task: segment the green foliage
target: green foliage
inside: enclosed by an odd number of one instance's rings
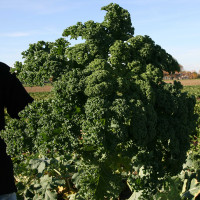
[[[53,97],[53,93],[51,92],[33,92],[29,93],[31,97],[35,100],[46,100]]]
[[[37,158],[38,155],[33,156],[29,155],[24,155],[24,161],[19,163],[14,160],[16,166],[15,170],[17,183],[18,193],[18,199],[35,200],[42,199],[48,200],[52,200],[59,199],[60,194],[59,191],[59,187],[65,188],[65,192],[73,191],[73,187],[70,180],[71,175],[69,171],[73,171],[73,167],[72,162],[73,160],[71,156],[65,157],[69,159],[67,161],[63,156],[55,158],[51,158],[49,159],[43,156],[39,158]]]
[[[180,178],[176,176],[174,177],[168,177],[165,181],[163,188],[159,191],[158,191],[154,197],[155,200],[173,200],[171,199],[181,200],[180,192],[182,188],[182,182]]]
[[[200,187],[199,180],[200,182],[199,175],[199,166],[195,166],[196,162],[199,162],[199,158],[195,156],[197,152],[190,152],[188,156],[187,162],[186,165],[185,165],[182,173],[184,178],[183,180],[184,182],[182,190],[182,199],[187,200],[193,200],[198,199],[195,197],[199,196],[200,192]]]
[[[22,51],[23,60],[24,58],[24,62],[23,64],[20,62],[16,62],[14,68],[11,70],[16,71],[18,77],[24,84],[31,85],[44,85],[46,81],[47,82],[49,82],[52,78],[54,82],[55,81],[59,78],[61,74],[68,70],[69,66],[67,62],[67,58],[65,55],[66,48],[67,48],[69,44],[64,38],[59,38],[61,39],[58,39],[54,42],[50,42],[40,41],[36,43],[32,44],[29,45],[29,49],[23,52]]]
[[[195,113],[198,114],[197,127],[196,126],[197,134],[193,139],[191,143],[191,148],[189,152],[188,153],[187,161],[185,165],[184,166],[182,173],[182,177],[181,177],[184,184],[183,183],[182,194],[182,198],[185,200],[195,200],[199,199],[200,193],[200,156],[199,158],[200,150],[200,106],[200,102],[198,101],[195,107]]]
[[[90,199],[97,200],[118,198],[124,187],[124,180],[128,183],[133,193],[141,191],[141,199],[149,199],[161,190],[166,180],[170,183],[169,176],[175,176],[182,170],[182,166],[186,159],[186,154],[190,146],[190,136],[195,134],[196,118],[194,112],[195,98],[181,92],[182,88],[181,83],[167,84],[163,81],[163,70],[170,73],[180,69],[176,60],[147,36],[133,36],[133,29],[128,11],[123,9],[116,4],[110,4],[103,8],[107,13],[102,23],[97,23],[90,21],[72,26],[64,30],[63,36],[69,36],[74,39],[81,37],[86,41],[66,49],[65,59],[69,66],[65,72],[53,85],[53,96],[50,100],[35,101],[20,113],[21,120],[11,120],[2,134],[7,143],[8,153],[12,155],[21,155],[17,160],[22,160],[25,153],[32,155],[38,154],[50,158],[63,156],[66,161],[69,155],[74,155],[73,164],[76,170],[75,172],[70,168],[69,172],[73,174],[72,179],[78,191],[75,195],[75,199]],[[49,188],[49,177],[43,175],[44,181],[40,180],[40,184],[43,189],[41,195],[46,195],[45,191]],[[35,55],[35,50],[30,50],[23,54],[29,59],[34,59],[28,55]],[[43,52],[39,58],[42,64],[46,63],[46,55],[43,61]],[[52,53],[48,43],[47,48],[42,48],[42,52],[46,51]],[[33,164],[39,166],[39,171],[43,170],[44,164]],[[33,60],[36,66],[40,66],[37,60]]]
[[[198,118],[196,122],[197,126],[196,127],[197,135],[192,138],[191,142],[190,149],[187,154],[187,158],[185,163],[183,164],[183,168],[181,172],[177,176],[171,177],[165,180],[164,186],[161,191],[157,192],[157,193],[154,197],[156,200],[169,199],[169,200],[174,199],[192,200],[196,200],[199,199],[200,193],[200,189],[199,182],[200,180],[199,175],[199,168],[200,170],[199,161],[199,145],[200,139],[199,135],[200,113],[200,103],[198,100],[195,107],[195,112],[198,116]],[[190,93],[191,94],[196,90],[191,90]],[[186,89],[188,89],[187,86]]]
[[[154,195],[146,197],[144,198],[151,200],[181,200],[181,195],[180,195],[182,188],[183,183],[182,180],[179,176],[175,176],[171,177],[169,176],[168,178],[167,176],[163,185]],[[143,191],[141,190],[139,191],[134,191],[130,198],[128,200],[136,200],[144,199],[142,193]]]
[[[184,92],[186,92],[190,95],[196,96],[194,97],[198,99],[200,98],[200,85],[195,85],[193,86],[184,86],[183,91]]]

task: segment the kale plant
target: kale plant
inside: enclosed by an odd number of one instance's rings
[[[135,36],[129,12],[118,5],[112,3],[101,9],[107,11],[102,23],[91,21],[83,23],[79,22],[75,25],[67,28],[63,31],[63,36],[72,39],[82,38],[84,42],[67,48],[65,54],[69,67],[65,69],[65,73],[53,84],[54,97],[47,101],[35,102],[22,112],[20,121],[15,120],[11,121],[3,135],[8,145],[8,152],[15,155],[28,152],[32,154],[38,153],[50,157],[74,155],[73,163],[76,170],[71,179],[77,189],[75,199],[90,199],[97,200],[118,198],[127,183],[133,193],[141,191],[141,198],[148,199],[161,188],[165,178],[176,175],[182,170],[182,166],[186,159],[186,153],[190,146],[190,136],[195,134],[195,123],[196,117],[194,113],[195,99],[181,92],[182,86],[179,82],[168,84],[163,81],[163,70],[172,73],[179,70],[179,63],[148,36]]]

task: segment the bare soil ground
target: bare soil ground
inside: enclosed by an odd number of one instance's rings
[[[39,86],[29,87],[25,87],[25,88],[28,93],[37,92],[50,92],[52,88],[52,86],[47,86],[49,85],[41,87]]]
[[[181,82],[183,86],[189,86],[200,85],[200,79],[188,79],[184,80],[177,80]],[[173,83],[173,80],[166,80],[165,82],[169,83]]]
[[[31,93],[32,92],[50,92],[52,88],[52,86],[46,85],[48,86],[38,87],[40,86],[29,87],[25,87],[26,91]],[[187,80],[179,80],[182,84],[184,86],[189,86],[200,85],[200,79],[189,79]],[[173,80],[166,80],[165,82],[169,83],[173,83]]]

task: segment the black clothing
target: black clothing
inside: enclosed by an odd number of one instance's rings
[[[4,129],[5,125],[4,112],[4,108],[7,108],[7,111],[9,115],[13,118],[19,118],[18,113],[25,108],[25,106],[32,102],[33,100],[30,96],[26,91],[20,82],[16,77],[15,75],[10,73],[10,67],[5,64],[0,62],[0,130]],[[0,136],[0,195],[9,193],[16,192],[16,187],[14,182],[13,167],[11,159],[6,153],[6,145],[3,139],[2,140]]]

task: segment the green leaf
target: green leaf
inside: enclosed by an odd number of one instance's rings
[[[57,193],[49,190],[47,189],[45,193],[45,200],[57,200]]]
[[[29,163],[30,164],[32,169],[38,169],[39,165],[40,165],[41,161],[37,159],[31,159]]]
[[[42,173],[44,170],[46,166],[45,162],[43,161],[39,164],[38,169],[38,173]]]

